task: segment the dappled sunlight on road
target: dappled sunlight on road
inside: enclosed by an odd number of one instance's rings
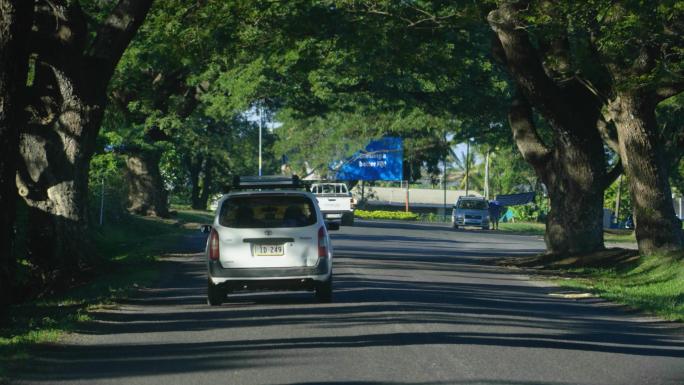
[[[665,323],[630,315],[612,306],[600,306],[597,299],[571,300],[549,295],[557,289],[544,284],[532,284],[524,277],[492,265],[491,259],[513,254],[532,254],[544,248],[537,238],[477,232],[453,232],[437,225],[387,226],[361,224],[335,233],[335,301],[330,304],[317,303],[310,292],[231,293],[222,307],[212,308],[205,304],[206,274],[200,254],[176,255],[163,263],[164,277],[158,288],[146,289],[120,304],[119,309],[94,312],[94,322],[85,325],[64,345],[44,348],[37,353],[25,380],[95,383],[127,382],[152,383],[194,381],[243,383],[464,384],[633,383],[659,377],[674,380],[684,379],[684,340],[681,331]]]

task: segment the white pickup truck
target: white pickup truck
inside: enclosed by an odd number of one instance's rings
[[[354,222],[354,200],[345,183],[316,183],[311,185],[311,191],[317,198],[319,207],[326,219],[340,220],[342,225],[347,226],[352,226]]]

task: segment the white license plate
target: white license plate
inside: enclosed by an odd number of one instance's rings
[[[284,247],[282,244],[278,245],[266,244],[253,244],[253,252],[255,256],[280,256],[284,255]]]

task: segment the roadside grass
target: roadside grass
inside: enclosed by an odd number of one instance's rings
[[[545,224],[537,222],[499,222],[499,231],[515,233],[527,235],[534,235],[543,236],[545,232]],[[613,229],[604,229],[604,241],[612,243],[635,243],[636,241],[633,230]]]
[[[160,271],[159,257],[178,249],[180,239],[198,228],[195,220],[206,222],[202,212],[181,210],[175,219],[149,218],[127,215],[119,222],[106,224],[94,230],[91,237],[100,256],[97,265],[89,274],[88,280],[64,292],[11,307],[6,317],[0,320],[0,384],[12,368],[18,367],[30,359],[30,350],[34,345],[56,343],[68,333],[77,329],[79,324],[90,320],[92,311],[113,306],[117,300],[125,298],[138,288],[149,286],[159,278]]]
[[[430,222],[449,223],[451,219],[443,216],[432,213],[418,213],[398,211],[370,210],[362,210],[359,209],[355,210],[355,217],[362,219],[395,220],[400,220]],[[545,236],[545,224],[538,222],[499,222],[499,231],[523,235]],[[610,243],[635,243],[636,239],[633,230],[621,229],[604,229],[604,241]]]
[[[526,235],[536,235],[543,236],[545,232],[545,224],[536,222],[499,222],[498,231],[508,232]]]
[[[586,291],[611,301],[622,304],[657,315],[665,319],[680,322],[684,321],[684,253],[674,254],[664,254],[645,256],[622,263],[618,263],[616,267],[597,267],[569,268],[563,271],[571,276],[569,278],[552,280],[557,284],[566,288]]]
[[[190,224],[209,224],[213,222],[214,218],[214,213],[210,211],[200,210],[195,210],[181,206],[172,206],[172,209],[176,211],[176,218],[182,222]]]
[[[605,229],[604,232],[604,239],[606,242],[619,243],[635,243],[636,241],[635,235],[633,230],[625,229]]]

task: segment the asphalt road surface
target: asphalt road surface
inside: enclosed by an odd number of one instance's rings
[[[213,309],[205,304],[206,277],[200,254],[176,255],[165,263],[164,278],[157,289],[148,289],[114,309],[94,313],[96,321],[86,325],[62,345],[40,348],[20,383],[109,384],[567,384],[684,384],[684,334],[680,327],[635,314],[595,299],[573,300],[552,295],[562,290],[491,265],[491,261],[500,256],[535,253],[544,247],[540,238],[479,231],[454,231],[442,225],[398,224],[359,221],[353,228],[345,227],[334,235],[335,302],[331,304],[318,304],[310,292],[233,294],[223,306]],[[201,250],[203,239],[198,235],[191,247]]]

